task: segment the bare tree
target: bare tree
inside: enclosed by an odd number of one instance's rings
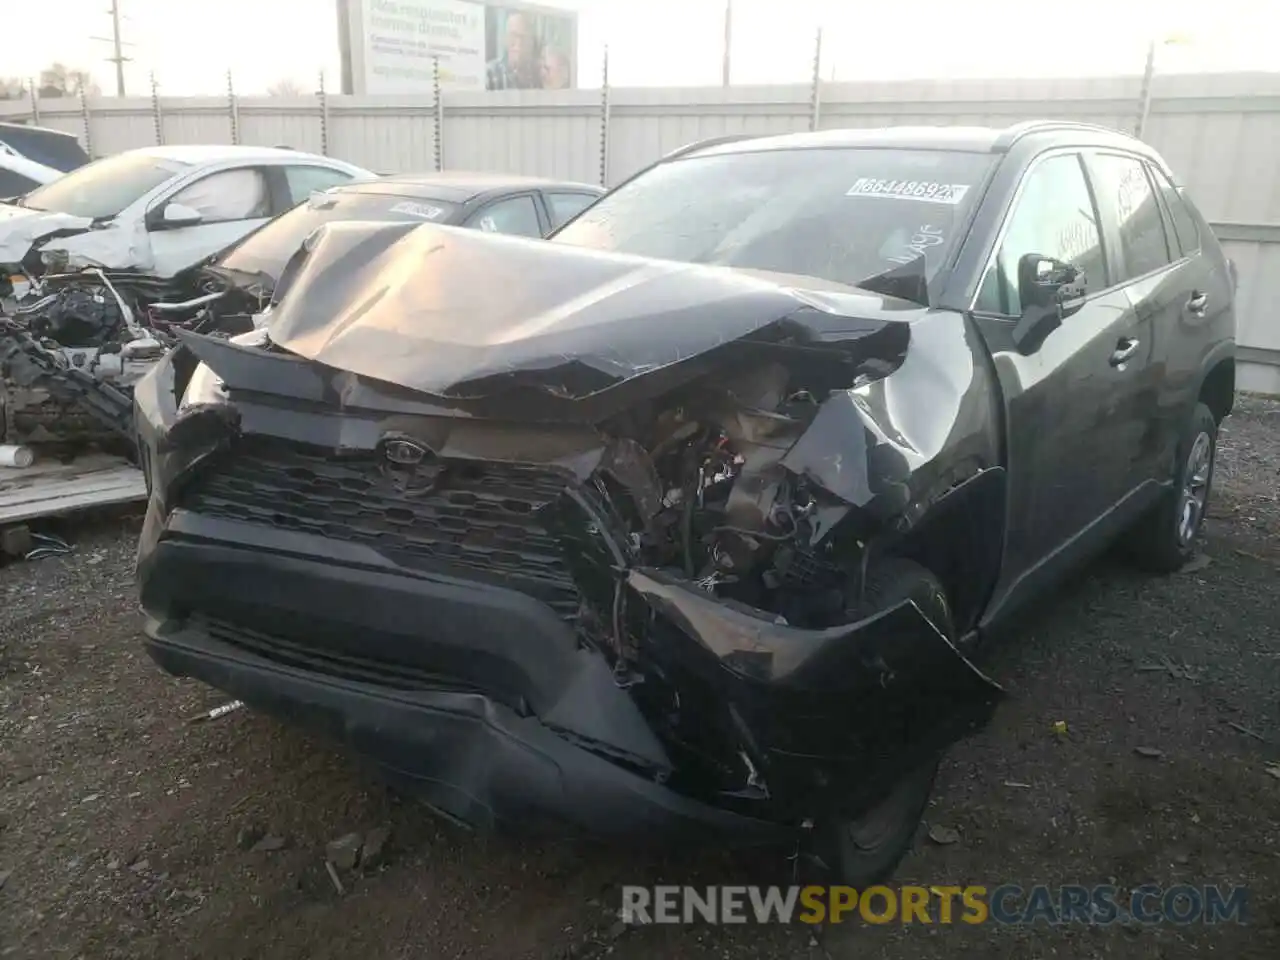
[[[291,78],[284,78],[271,85],[267,91],[268,95],[274,97],[302,97],[308,95],[301,85]]]
[[[82,91],[88,95],[97,95],[101,93],[100,87],[85,71],[74,69],[56,61],[40,73],[38,93],[43,98],[71,97],[78,96]]]
[[[21,79],[12,77],[0,77],[0,100],[10,100],[25,99],[27,96],[27,86],[25,81]]]

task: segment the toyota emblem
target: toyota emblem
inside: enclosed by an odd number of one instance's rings
[[[387,461],[396,465],[409,466],[416,465],[422,462],[428,453],[427,447],[409,440],[396,439],[387,441],[384,446],[384,455]]]

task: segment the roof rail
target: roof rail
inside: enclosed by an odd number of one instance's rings
[[[1123,132],[1098,124],[1078,121],[1042,119],[1023,121],[1006,127],[997,138],[995,145],[996,149],[1008,149],[1018,140],[1031,134],[1058,131],[1085,130],[1122,137],[1126,136]]]
[[[747,140],[757,139],[769,135],[738,133],[706,138],[686,144],[670,152],[662,157],[662,161],[668,161],[684,156],[701,149]]]

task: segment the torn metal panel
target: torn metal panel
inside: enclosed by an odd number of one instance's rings
[[[91,229],[93,221],[87,218],[53,212],[38,211],[11,205],[0,205],[0,264],[20,264],[39,241],[62,232],[82,232]]]
[[[154,272],[155,265],[144,222],[126,223],[114,222],[73,235],[60,237],[43,243],[40,247],[42,256],[64,258],[68,269],[99,268],[110,270],[127,270],[148,273]],[[193,265],[200,257],[196,257],[189,263],[185,263],[176,269],[156,272],[156,276],[163,278],[172,277]]]

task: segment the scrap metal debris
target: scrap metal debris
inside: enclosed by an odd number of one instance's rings
[[[1145,746],[1139,746],[1135,748],[1135,753],[1145,758],[1154,759],[1158,759],[1164,756],[1164,751],[1157,748]]]
[[[54,556],[63,556],[72,553],[72,547],[65,540],[52,535],[31,533],[31,540],[35,545],[24,556],[25,561],[33,561]]]
[[[1235,721],[1226,721],[1227,725],[1238,732],[1258,740],[1264,743],[1269,742],[1267,738],[1261,734]]]
[[[1205,672],[1203,668],[1194,668],[1187,664],[1176,664],[1170,660],[1168,656],[1162,655],[1159,662],[1149,662],[1141,664],[1136,668],[1138,672],[1164,672],[1174,679],[1180,679],[1194,682],[1200,680]]]
[[[332,862],[325,860],[325,868],[339,896],[345,895],[345,889]]]
[[[931,841],[940,845],[949,845],[954,844],[960,841],[961,837],[957,829],[937,824],[930,826],[928,832],[928,836]]]
[[[1209,567],[1213,562],[1211,557],[1206,554],[1199,554],[1180,568],[1178,573],[1194,573],[1202,571]]]
[[[244,702],[236,700],[214,708],[204,713],[194,716],[187,721],[190,723],[197,723],[206,722],[218,719],[242,708],[245,706]]]

